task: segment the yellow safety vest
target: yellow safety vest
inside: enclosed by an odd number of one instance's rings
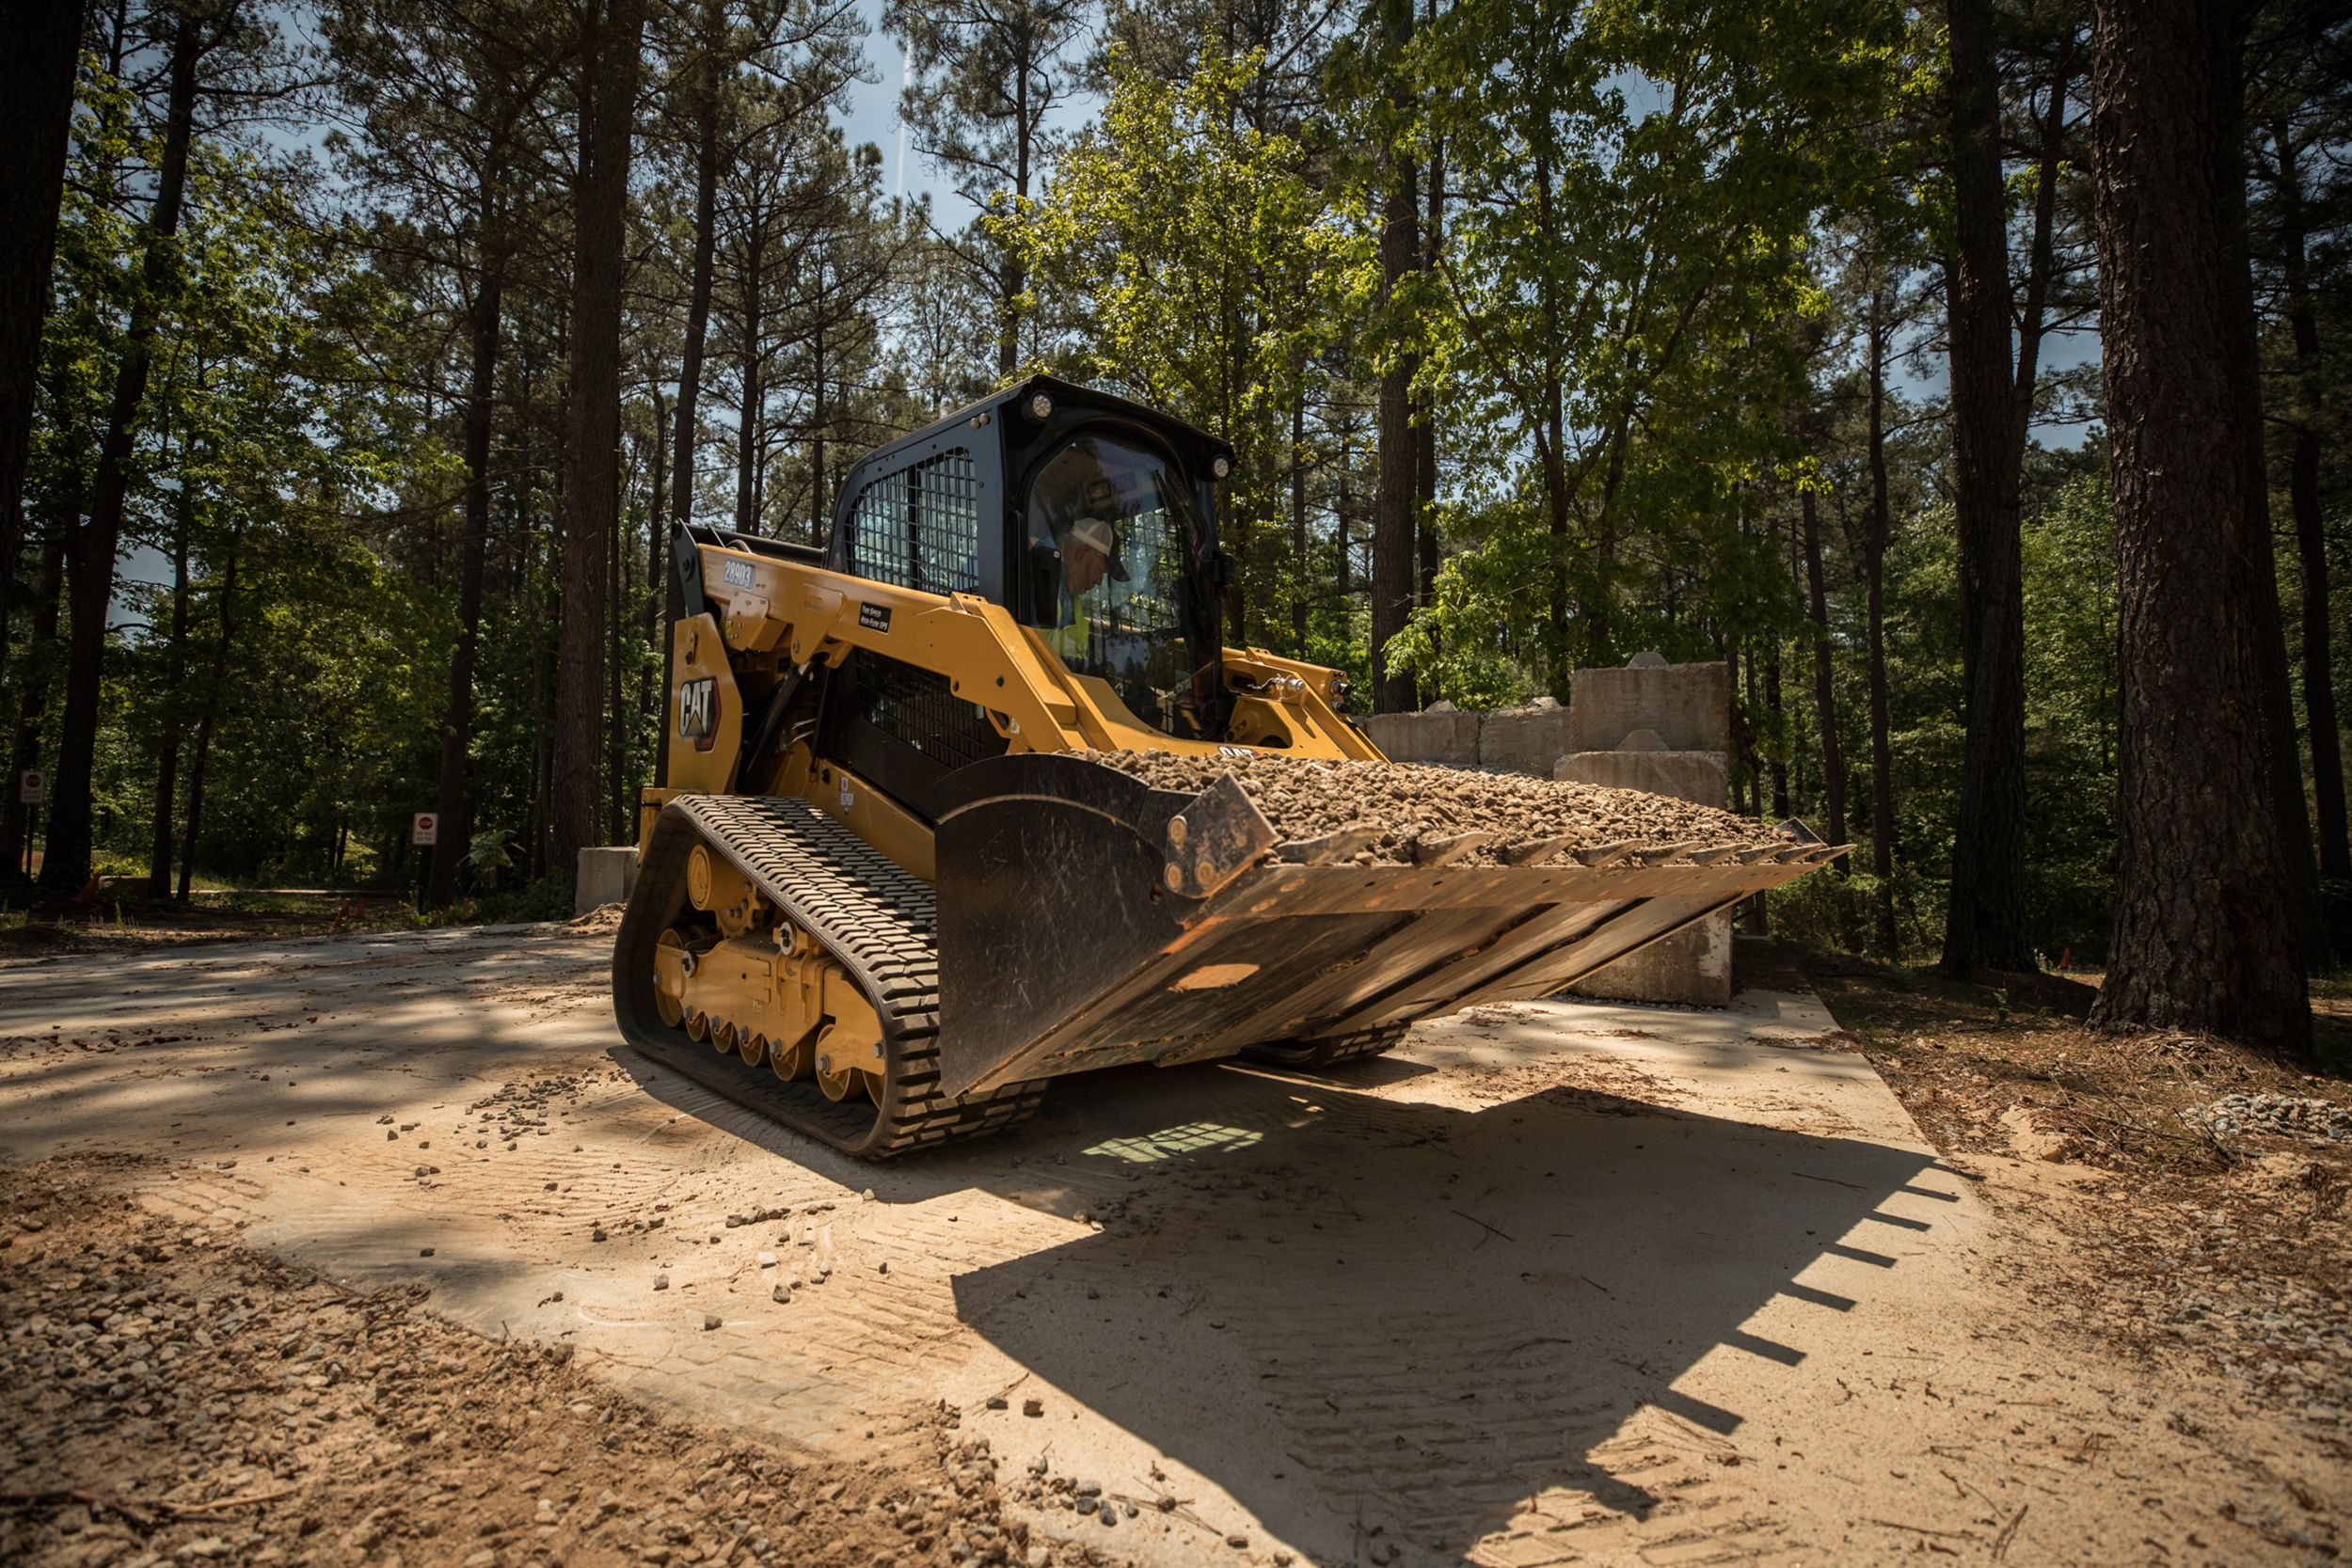
[[[1073,663],[1084,660],[1089,655],[1089,624],[1082,598],[1073,595],[1065,595],[1069,603],[1071,619],[1067,625],[1043,630],[1044,640],[1064,661]]]

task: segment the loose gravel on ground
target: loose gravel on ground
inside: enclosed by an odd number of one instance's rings
[[[569,1344],[487,1340],[433,1314],[421,1287],[360,1291],[238,1245],[232,1227],[175,1222],[142,1206],[130,1190],[159,1168],[133,1158],[85,1157],[0,1171],[0,1563],[55,1568],[161,1568],[162,1563],[483,1568],[691,1563],[1100,1568],[1114,1560],[1084,1544],[1032,1538],[1026,1525],[1001,1513],[996,1461],[944,1407],[896,1443],[901,1462],[851,1468],[804,1463],[754,1438],[677,1424],[635,1404],[575,1364]]]
[[[1155,752],[1089,752],[1089,757],[1161,789],[1194,795],[1230,772],[1284,840],[1309,840],[1359,826],[1381,830],[1359,857],[1384,863],[1412,863],[1419,846],[1482,831],[1494,836],[1460,858],[1460,864],[1496,864],[1508,847],[1558,839],[1560,853],[1627,844],[1647,850],[1678,844],[1693,848],[1787,843],[1758,823],[1723,811],[1652,794],[1581,784],[1391,762],[1326,761],[1265,753],[1187,755]]]

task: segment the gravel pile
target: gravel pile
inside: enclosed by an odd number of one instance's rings
[[[2180,1114],[2185,1121],[2223,1136],[2269,1135],[2333,1143],[2352,1142],[2352,1108],[2324,1099],[2273,1094],[2232,1094]]]
[[[1090,758],[1163,789],[1196,794],[1230,771],[1285,840],[1307,840],[1356,827],[1377,827],[1381,833],[1357,859],[1397,863],[1412,863],[1418,847],[1478,831],[1494,835],[1485,846],[1459,856],[1460,864],[1502,864],[1502,850],[1513,846],[1562,838],[1561,852],[1629,844],[1646,849],[1685,843],[1694,849],[1726,845],[1756,846],[1787,842],[1756,822],[1707,807],[1651,794],[1580,784],[1389,762],[1321,761],[1263,753],[1194,756],[1154,752],[1090,752]]]

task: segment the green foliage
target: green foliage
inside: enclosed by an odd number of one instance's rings
[[[2116,800],[2109,784],[2116,768],[2119,690],[2116,537],[2107,479],[2094,451],[2049,462],[2038,486],[2042,499],[2026,519],[2023,538],[2027,751],[2029,913],[2039,941],[2051,962],[2070,951],[2079,962],[2096,960],[2106,952],[2107,899],[2113,885]]]
[[[1302,402],[1329,396],[1340,325],[1363,314],[1376,278],[1361,208],[1312,180],[1311,151],[1298,136],[1252,125],[1240,110],[1263,67],[1262,56],[1204,54],[1189,78],[1176,84],[1136,69],[1118,52],[1110,59],[1111,92],[1098,124],[1067,151],[1045,197],[1021,224],[995,228],[1030,269],[1030,296],[1058,294],[1067,335],[1051,363],[1197,422],[1232,444],[1235,470],[1223,489],[1225,538],[1244,566],[1240,600],[1261,615],[1308,588],[1294,577],[1306,563],[1281,555],[1292,467],[1311,458],[1292,445],[1291,416]],[[1256,641],[1264,626],[1236,618],[1235,636]]]
[[[1025,365],[1103,384],[1216,431],[1236,452],[1219,506],[1238,574],[1227,638],[1370,674],[1375,656],[1465,709],[1517,704],[1639,648],[1734,663],[1736,803],[1828,825],[1826,753],[1836,751],[1851,874],[1809,879],[1773,902],[1778,928],[1837,946],[1867,943],[1882,901],[1906,955],[1936,946],[1962,753],[1959,610],[1942,368],[1942,45],[1936,15],[1878,0],[1569,0],[1380,7],[892,0],[882,19],[912,65],[904,110],[912,144],[982,215],[974,225],[884,197],[880,150],[847,144],[832,115],[866,64],[863,22],[840,7],[700,0],[655,8],[628,242],[620,501],[599,796],[624,836],[660,734],[664,519],[682,493],[694,518],[819,538],[848,468],[870,446],[943,415]],[[408,815],[433,805],[457,636],[477,309],[497,299],[495,362],[485,364],[488,511],[460,855],[472,916],[561,915],[563,868],[548,864],[568,372],[578,16],[535,0],[431,7],[335,0],[318,10],[326,87],[249,37],[208,61],[184,221],[153,299],[142,271],[166,76],[149,56],[83,72],[0,681],[21,766],[56,745],[62,671],[60,547],[86,511],[133,309],[156,315],[155,366],[133,446],[125,553],[99,718],[97,819],[109,869],[144,868],[157,825],[185,832],[201,759],[201,865],[235,881],[417,880]],[[2024,518],[2031,916],[2046,955],[2100,956],[2115,831],[2117,559],[2097,440],[2083,452],[2028,449]],[[2266,340],[2279,425],[2320,436],[2315,478],[2273,463],[2281,499],[2316,505],[2324,557],[2344,536],[2344,214],[2343,73],[2313,51],[2255,64],[2251,230],[2265,310],[2302,298],[2313,319]],[[2093,294],[2082,192],[2079,8],[2001,10],[2013,218],[2031,226],[2046,82],[2073,71],[2055,134],[2053,332],[2085,323]],[[1407,361],[1428,457],[1413,614],[1385,650],[1368,645],[1379,380]],[[713,255],[691,467],[673,471],[699,237]],[[2046,343],[2035,412],[2096,412],[2093,366],[2054,371]],[[1381,238],[1409,170],[1419,229],[1392,287],[1382,282]],[[165,0],[128,0],[130,38],[167,33]],[[1883,726],[1872,718],[1872,634],[1883,641]],[[1828,715],[1813,693],[1816,636],[1828,648]],[[1083,130],[1069,114],[1081,85],[1101,103]],[[2331,610],[2352,612],[2352,573],[2336,572]],[[1874,844],[1873,788],[1883,784],[1891,822]]]
[[[1420,626],[1390,657],[1442,690],[1459,686],[1463,660],[1524,659],[1560,698],[1576,664],[1614,662],[1627,647],[1691,641],[1693,622],[1732,638],[1791,623],[1788,573],[1759,540],[1746,493],[1767,469],[1794,456],[1780,413],[1801,384],[1800,331],[1825,308],[1804,260],[1820,213],[1868,180],[1878,152],[1860,130],[1894,112],[1908,88],[1901,14],[1892,7],[1804,0],[1756,7],[1544,6],[1521,0],[1466,0],[1417,37],[1406,66],[1427,115],[1390,134],[1442,154],[1459,202],[1436,277],[1419,279],[1405,303],[1418,320],[1425,379],[1448,442],[1492,454],[1502,468],[1484,504],[1450,520],[1446,537],[1485,561],[1419,611]]]

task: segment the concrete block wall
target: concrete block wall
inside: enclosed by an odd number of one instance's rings
[[[1482,717],[1441,704],[1424,712],[1376,714],[1364,721],[1373,741],[1393,761],[1461,768],[1478,768]]]
[[[1671,665],[1657,654],[1641,654],[1624,668],[1577,670],[1572,677],[1568,752],[1616,752],[1640,731],[1655,736],[1654,751],[1727,753],[1729,747],[1729,669],[1724,662]]]
[[[1546,696],[1526,706],[1478,713],[1462,712],[1444,703],[1420,712],[1375,715],[1364,721],[1367,731],[1385,754],[1394,761],[1550,776],[1557,759],[1569,746],[1569,709]]]
[[[1558,759],[1554,777],[1612,787],[1640,789],[1724,810],[1728,803],[1729,691],[1727,665],[1721,662],[1674,666],[1653,654],[1640,656],[1624,669],[1579,670],[1572,678],[1571,750]],[[1726,911],[1606,966],[1573,989],[1581,994],[1605,999],[1723,1006],[1732,999],[1732,918]]]
[[[633,890],[637,870],[637,849],[632,846],[581,847],[578,852],[575,902],[575,914],[582,914],[607,904],[625,902]]]
[[[1472,715],[1440,703],[1424,712],[1377,715],[1365,727],[1385,753],[1396,761],[1518,773],[1646,791],[1721,808],[1728,805],[1729,670],[1723,662],[1673,666],[1656,653],[1643,653],[1623,668],[1581,670],[1574,673],[1568,706],[1546,697],[1523,707]],[[1726,912],[1654,944],[1604,969],[1576,989],[1585,994],[1622,1000],[1724,1006],[1731,999],[1732,921]]]
[[[1525,707],[1496,710],[1484,716],[1479,732],[1477,766],[1487,770],[1526,773],[1540,777],[1549,777],[1559,756],[1568,749],[1570,733],[1569,709],[1547,696]]]

